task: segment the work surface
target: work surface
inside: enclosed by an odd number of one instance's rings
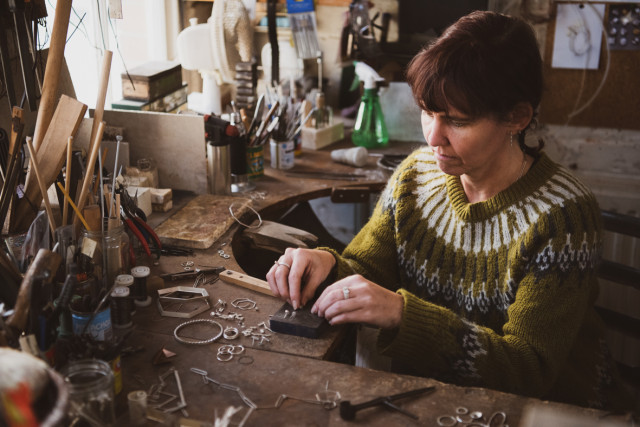
[[[152,411],[158,419],[187,417],[189,421],[181,420],[180,425],[204,425],[222,417],[228,408],[235,407],[239,411],[232,417],[232,425],[262,426],[335,425],[451,425],[461,408],[482,412],[485,422],[495,413],[504,412],[507,421],[500,424],[496,417],[490,426],[534,426],[523,420],[528,407],[535,405],[596,419],[603,414],[595,411],[478,388],[466,388],[440,383],[430,379],[386,373],[333,362],[340,345],[343,328],[330,328],[318,340],[274,333],[263,327],[283,303],[272,297],[220,281],[202,286],[210,296],[211,308],[190,319],[161,316],[157,307],[157,288],[176,286],[193,286],[193,280],[163,283],[150,279],[149,293],[154,297],[152,305],[138,309],[134,317],[134,326],[126,340],[125,347],[135,352],[122,356],[123,391],[118,395],[118,412],[120,424],[127,425],[126,395],[133,390],[145,390],[151,395],[149,406],[169,401],[162,408],[176,407],[180,393],[173,370],[178,372],[186,408],[168,414]],[[296,161],[296,169],[343,173],[356,173],[362,177],[358,181],[292,177],[285,171],[266,169],[266,176],[255,181],[256,189],[241,196],[253,199],[253,207],[266,220],[301,201],[331,195],[335,188],[358,185],[380,192],[390,173],[377,168],[373,157],[366,168],[360,170],[330,162],[328,151],[304,152]],[[163,257],[158,261],[143,259],[155,275],[184,271],[184,265],[190,263],[199,268],[217,266],[243,272],[235,257],[233,241],[244,228],[235,223],[210,248],[196,251],[191,257]],[[241,331],[249,327],[267,338],[257,339],[241,334],[235,339],[221,338],[214,343],[199,345],[180,343],[174,336],[175,327],[194,319],[214,319],[224,328],[233,327]],[[339,400],[357,404],[377,397],[392,395],[428,386],[435,386],[435,392],[399,400],[393,403],[416,418],[378,406],[358,412],[354,421],[347,422],[340,417]],[[218,335],[218,327],[207,322],[186,325],[178,332],[181,337],[203,340]],[[222,306],[225,302],[224,314],[234,312],[242,315],[243,321],[210,317],[210,312]],[[239,298],[250,298],[257,306],[244,310],[234,308],[232,302]],[[220,347],[229,344],[235,345],[233,357],[218,354]],[[149,223],[157,226],[168,217],[153,214]],[[189,201],[189,197],[178,198],[174,212]],[[249,223],[255,219],[250,212],[243,220]],[[148,420],[147,425],[156,425],[155,421]],[[160,351],[169,358],[159,358]]]

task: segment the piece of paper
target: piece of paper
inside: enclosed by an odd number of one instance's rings
[[[579,69],[598,69],[602,39],[605,4],[600,4],[588,3],[584,4],[558,4],[557,10],[552,62],[552,68]]]

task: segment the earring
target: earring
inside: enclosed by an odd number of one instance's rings
[[[512,149],[513,145],[513,132],[510,132],[510,146]]]

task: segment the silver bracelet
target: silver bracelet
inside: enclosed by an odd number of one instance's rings
[[[221,324],[215,321],[207,319],[195,319],[183,323],[177,326],[174,331],[174,336],[177,341],[186,344],[199,345],[203,345],[212,343],[219,339],[223,334],[223,328]],[[196,323],[210,323],[220,328],[220,332],[213,337],[206,340],[192,340],[183,338],[178,335],[178,331],[182,328],[191,324],[195,324]]]
[[[247,225],[240,221],[235,215],[233,211],[233,207],[235,202],[233,202],[229,207],[229,211],[232,217],[236,222],[245,227],[250,229],[254,228],[258,228],[262,226],[263,221],[259,213],[254,209],[250,206],[246,206],[258,217],[259,223],[255,226],[253,226]]]

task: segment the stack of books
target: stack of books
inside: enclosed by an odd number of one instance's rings
[[[187,86],[182,80],[182,69],[180,63],[176,61],[153,61],[131,69],[128,73],[121,73],[123,99],[112,103],[112,109],[164,112],[176,112],[187,103]]]

